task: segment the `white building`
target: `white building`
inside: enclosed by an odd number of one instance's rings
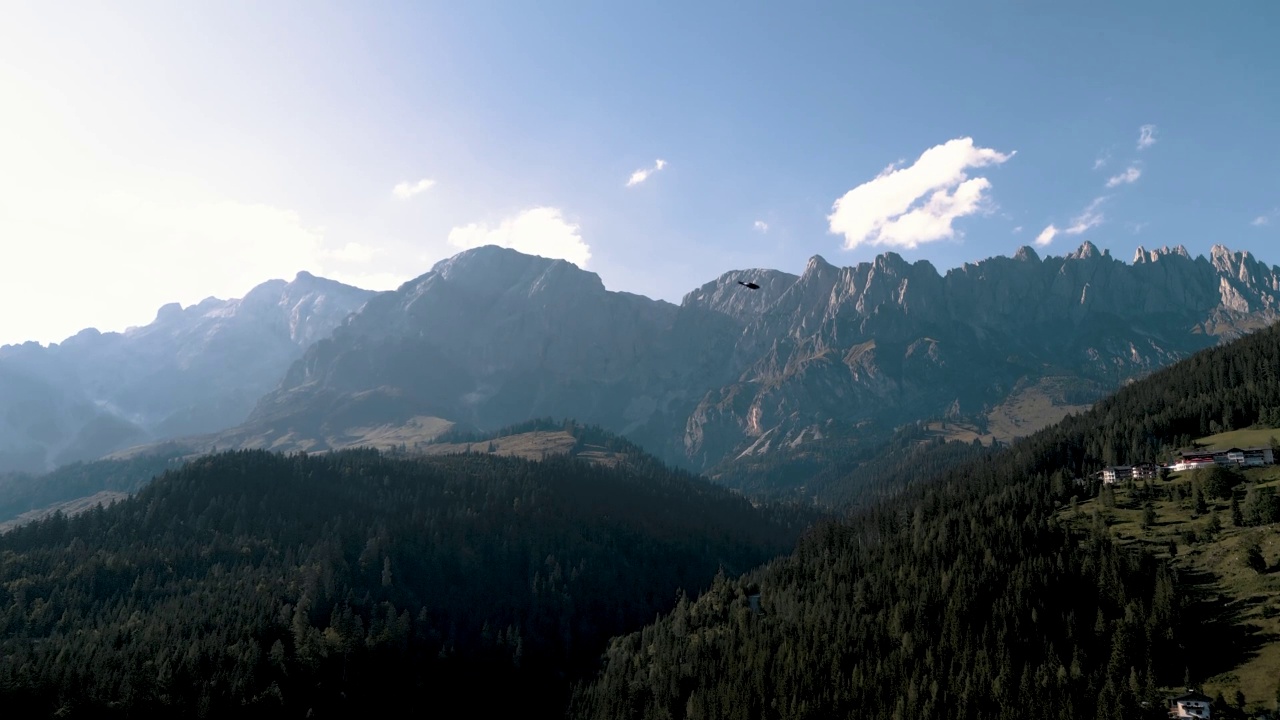
[[[1169,718],[1188,718],[1207,719],[1211,718],[1211,707],[1212,699],[1206,695],[1197,691],[1190,691],[1186,694],[1169,700]]]
[[[1275,464],[1275,457],[1270,447],[1256,447],[1252,448],[1232,448],[1224,450],[1205,450],[1181,452],[1179,461],[1171,466],[1171,469],[1178,472],[1212,467],[1216,465],[1243,467],[1254,467]]]

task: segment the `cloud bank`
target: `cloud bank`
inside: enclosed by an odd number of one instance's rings
[[[852,249],[863,243],[911,249],[923,243],[955,237],[952,224],[956,219],[985,210],[990,181],[983,177],[968,178],[967,169],[1003,163],[1015,154],[975,146],[971,138],[961,137],[928,149],[909,167],[890,165],[875,178],[852,189],[835,201],[832,213],[828,216],[830,232],[844,235],[844,249]]]

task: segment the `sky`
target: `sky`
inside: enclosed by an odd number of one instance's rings
[[[491,243],[569,261],[600,275],[607,287],[677,302],[685,293],[732,269],[771,268],[799,273],[813,254],[849,266],[891,251],[945,270],[1032,244],[1043,255],[1065,255],[1087,240],[1128,261],[1136,248],[1181,244],[1200,255],[1217,243],[1280,264],[1280,54],[1272,47],[1280,3],[1108,2],[646,2],[323,2],[316,0],[59,3],[6,0],[0,35],[0,343],[58,342],[86,327],[112,332],[148,323],[165,303],[241,296],[258,283],[306,271],[370,289],[391,290],[465,248]]]

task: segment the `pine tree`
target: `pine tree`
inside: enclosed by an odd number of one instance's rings
[[[1258,543],[1255,539],[1249,543],[1245,550],[1245,564],[1259,574],[1266,572],[1266,563],[1261,551]]]
[[[1210,535],[1215,535],[1222,530],[1222,524],[1216,510],[1210,514],[1205,526],[1206,533]]]
[[[1154,505],[1149,501],[1144,504],[1141,525],[1143,529],[1149,529],[1156,523],[1157,517]]]

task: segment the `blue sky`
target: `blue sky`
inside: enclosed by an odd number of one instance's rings
[[[665,3],[509,2],[277,2],[16,3],[0,33],[0,90],[12,111],[0,115],[0,304],[31,309],[0,321],[0,342],[58,341],[87,325],[110,331],[150,321],[160,304],[241,295],[256,283],[305,270],[367,287],[389,289],[469,245],[491,241],[575,261],[600,274],[608,287],[670,300],[732,268],[769,267],[798,272],[814,253],[848,266],[889,250],[945,269],[1042,241],[1041,254],[1064,254],[1087,239],[1127,260],[1137,246],[1185,245],[1196,255],[1218,242],[1276,264],[1280,234],[1280,55],[1272,47],[1280,3],[1127,2]]]

